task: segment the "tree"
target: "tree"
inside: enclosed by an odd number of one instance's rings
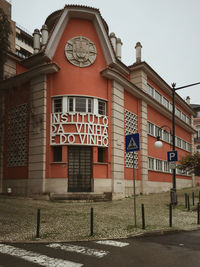
[[[196,153],[192,154],[194,155],[189,155],[182,158],[179,163],[181,164],[178,167],[180,170],[187,171],[196,175],[196,176],[200,176],[200,153],[198,152]]]
[[[0,80],[2,80],[3,79],[4,65],[7,59],[7,54],[9,50],[10,46],[9,36],[12,32],[10,22],[7,16],[1,7],[0,9]]]

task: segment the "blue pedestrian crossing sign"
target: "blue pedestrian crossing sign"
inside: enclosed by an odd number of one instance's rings
[[[167,155],[168,162],[171,162],[176,161],[174,162],[178,161],[178,151],[169,151],[168,150]]]
[[[140,150],[140,140],[139,133],[134,133],[136,134],[130,134],[125,136],[125,144],[126,152],[129,152],[136,151]]]

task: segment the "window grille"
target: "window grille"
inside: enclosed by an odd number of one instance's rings
[[[127,110],[125,110],[125,133],[126,135],[130,134],[137,133],[137,126],[138,120],[137,115],[136,115],[131,112]],[[132,153],[128,152],[130,153],[125,152],[125,167],[128,167],[133,168],[133,160]],[[135,152],[134,163],[136,169],[138,166],[138,154],[139,153]]]
[[[27,134],[28,128],[27,124],[28,110],[28,104],[24,104],[11,108],[8,115],[8,157],[7,166],[10,167],[14,167],[27,166],[27,153],[28,149],[27,142]]]

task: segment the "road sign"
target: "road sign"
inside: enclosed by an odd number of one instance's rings
[[[176,169],[176,161],[170,161],[169,164],[169,168],[172,169]]]
[[[140,150],[140,146],[139,133],[134,133],[136,134],[132,134],[126,135],[125,139],[126,151],[127,152],[137,151]]]
[[[171,162],[176,161],[174,162],[178,161],[178,151],[169,151],[168,150],[167,155],[168,162]]]

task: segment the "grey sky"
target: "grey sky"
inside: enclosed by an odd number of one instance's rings
[[[135,46],[136,42],[140,41],[143,47],[142,52],[142,59],[148,63],[170,86],[172,82],[176,82],[178,87],[200,81],[200,17],[199,13],[200,7],[200,0],[125,0],[121,1],[111,0],[56,0],[36,0],[32,1],[22,0],[12,0],[12,19],[32,33],[35,28],[41,28],[47,16],[57,9],[62,9],[67,4],[76,4],[85,5],[98,8],[109,27],[109,32],[115,32],[116,36],[121,39],[123,43],[122,52],[122,60],[125,64],[130,65],[135,61]],[[191,98],[191,103],[200,104],[200,85],[179,91],[179,93],[184,99],[189,94]]]

